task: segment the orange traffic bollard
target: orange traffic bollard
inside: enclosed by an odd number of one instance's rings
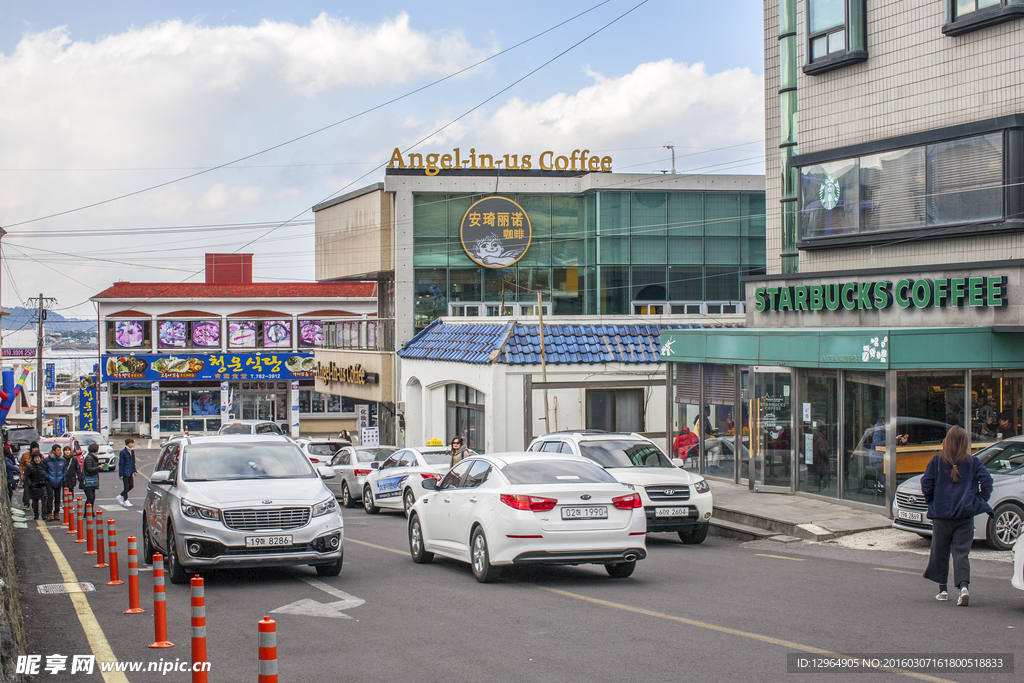
[[[259,668],[258,683],[278,683],[276,636],[276,622],[266,616],[258,623],[259,639],[258,644],[259,648]]]
[[[153,558],[154,623],[155,631],[155,641],[148,646],[152,648],[166,648],[173,647],[173,643],[167,641],[166,611],[164,577],[163,556],[159,553],[154,553]]]
[[[95,545],[93,508],[91,504],[87,504],[85,508],[86,524],[87,548],[83,554],[88,555],[92,555],[96,554]]]
[[[76,512],[77,530],[77,538],[74,543],[85,543],[85,527],[83,511],[83,498],[79,495],[77,498]]]
[[[207,662],[204,581],[198,574],[191,579],[191,585],[192,593],[191,598],[192,614],[191,618],[192,630],[191,647],[192,679],[192,683],[208,683],[207,672],[202,664]]]
[[[61,491],[62,495],[63,510],[62,517],[62,522],[61,526],[66,527],[70,527],[69,518],[68,490],[63,487]]]
[[[97,512],[95,519],[97,542],[97,562],[93,568],[107,568],[108,566],[106,559],[104,526],[102,512]]]
[[[127,614],[145,613],[144,609],[140,607],[139,600],[137,553],[136,539],[133,535],[129,535],[127,539],[128,549],[128,566],[129,574],[128,578],[129,592],[129,609],[123,613]]]
[[[68,528],[67,534],[76,534],[76,525],[74,505],[74,496],[72,491],[68,490],[66,493],[66,505],[65,509],[67,514]]]
[[[116,541],[115,522],[114,518],[108,518],[107,522],[108,526],[108,531],[107,536],[109,545],[108,552],[110,571],[110,580],[105,585],[123,585],[123,582],[119,580],[119,576],[118,557]]]

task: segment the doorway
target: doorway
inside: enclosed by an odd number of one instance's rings
[[[755,464],[755,484],[759,489],[780,492],[791,492],[793,487],[794,450],[792,401],[793,397],[793,373],[787,369],[754,367],[752,377],[752,394],[750,417],[752,424],[750,431],[751,456]],[[745,478],[749,476],[749,460],[743,474]]]
[[[120,395],[119,400],[120,431],[130,433],[137,433],[140,424],[149,423],[151,411],[151,396],[147,394],[141,395]]]

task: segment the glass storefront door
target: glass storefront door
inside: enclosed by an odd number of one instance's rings
[[[844,430],[842,446],[844,461],[844,498],[883,506],[886,502],[885,485],[886,421],[887,417],[885,372],[859,372],[845,371],[843,384]]]
[[[800,429],[800,440],[797,445],[798,477],[798,490],[833,497],[838,497],[839,455],[839,421],[838,370],[799,370]]]
[[[287,382],[253,382],[242,383],[241,392],[236,399],[239,403],[241,419],[251,419],[268,420],[280,423],[289,421],[288,410],[288,401],[290,397],[290,388]]]
[[[792,374],[788,369],[762,368],[753,368],[753,399],[751,413],[752,427],[750,431],[751,454],[755,461],[755,482],[760,487],[775,487],[791,491],[794,461],[792,393]]]
[[[149,422],[150,418],[151,402],[151,397],[148,395],[121,395],[119,402],[119,415],[122,428],[126,427],[131,428],[136,425]]]

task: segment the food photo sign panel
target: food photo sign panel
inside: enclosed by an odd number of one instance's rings
[[[180,379],[199,380],[269,380],[307,379],[314,377],[315,361],[312,353],[246,353],[234,354],[230,354],[104,356],[101,366],[104,381]]]

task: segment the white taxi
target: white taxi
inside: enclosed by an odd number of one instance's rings
[[[400,510],[404,510],[407,516],[416,499],[423,491],[422,482],[426,479],[438,480],[450,470],[450,452],[443,447],[406,448],[398,451],[381,463],[378,468],[365,477],[362,493],[362,501],[364,509],[368,514],[377,514],[381,508]]]

